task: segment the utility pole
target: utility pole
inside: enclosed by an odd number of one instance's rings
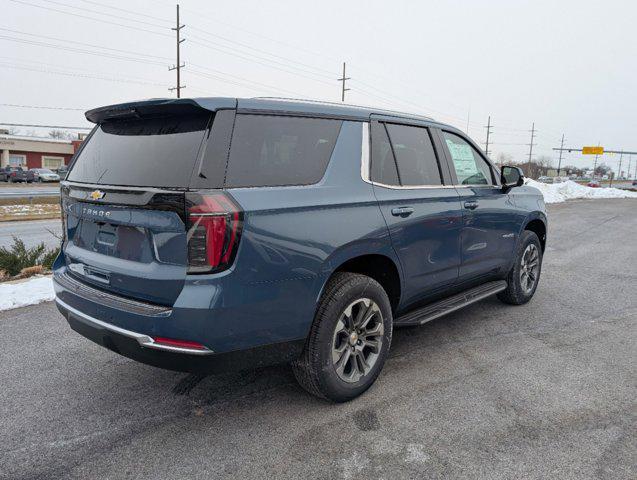
[[[176,64],[169,68],[169,71],[176,70],[176,86],[169,88],[169,92],[170,91],[176,90],[177,98],[180,98],[181,94],[181,89],[186,87],[185,85],[181,85],[181,81],[180,76],[181,68],[185,67],[185,63],[182,64],[180,58],[180,45],[186,40],[180,38],[180,31],[186,26],[181,24],[180,23],[180,18],[179,3],[176,6],[176,27],[170,29],[176,31]]]
[[[490,121],[490,116],[488,116],[488,123],[486,127],[485,128],[487,129],[486,140],[485,149],[485,153],[488,158],[489,154],[489,147],[490,131],[492,127]]]
[[[469,106],[467,117],[467,122],[465,132],[468,136],[469,134],[469,126],[470,122],[471,106]]]
[[[632,155],[629,155],[629,165],[627,171],[627,179],[630,180],[631,178],[631,173],[630,175],[632,160]]]
[[[346,88],[346,81],[351,79],[350,77],[346,77],[346,64],[347,63],[343,62],[343,70],[342,77],[336,80],[342,82],[342,92],[341,99],[343,103],[345,100],[345,92],[351,90],[348,88]]]
[[[561,164],[563,152],[564,142],[565,138],[564,133],[562,136],[560,149],[559,154],[559,159],[558,164],[557,175],[559,178],[561,169]]]
[[[593,176],[592,180],[594,181],[596,177],[596,168],[599,155],[595,155],[595,158],[593,172]],[[598,145],[599,147],[599,143],[598,141]],[[600,184],[601,186],[601,181]]]
[[[620,157],[618,169],[618,181],[621,177],[621,168],[623,155],[623,151],[621,152],[620,153]],[[611,171],[610,180],[609,188],[610,187],[612,187],[613,176]]]
[[[531,168],[532,152],[534,144],[534,139],[536,132],[535,128],[534,127],[534,122],[532,123],[531,136],[531,140],[529,146],[530,147],[529,152],[528,162],[527,169],[527,173],[530,179],[531,175],[530,173]]]

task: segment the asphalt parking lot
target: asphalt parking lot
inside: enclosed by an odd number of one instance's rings
[[[4,247],[9,248],[13,243],[13,236],[22,240],[27,248],[33,247],[43,242],[48,249],[60,246],[62,232],[61,225],[61,221],[58,217],[57,219],[37,220],[28,221],[0,222],[0,247]]]
[[[566,478],[637,479],[636,390],[637,330],[637,201],[629,200],[574,201],[550,207],[550,234],[540,285],[534,300],[522,307],[509,307],[492,298],[418,328],[400,330],[395,333],[390,359],[376,384],[363,397],[339,406],[312,398],[297,386],[287,366],[202,378],[142,366],[95,345],[71,331],[51,303],[0,313],[0,477],[13,479],[106,478],[112,479],[217,478],[469,478],[473,479]]]

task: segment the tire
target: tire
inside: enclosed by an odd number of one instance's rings
[[[536,234],[528,230],[524,230],[521,236],[517,248],[513,266],[506,278],[508,285],[505,290],[496,295],[502,302],[513,305],[521,305],[527,303],[533,296],[539,283],[541,271],[543,254],[540,241]],[[529,268],[534,262],[527,263],[527,260],[532,260],[535,254],[537,266],[534,270]],[[532,275],[534,278],[532,284],[530,284],[530,279]],[[523,272],[527,272],[526,277]]]
[[[334,402],[345,402],[351,400],[365,392],[374,382],[380,373],[388,354],[392,336],[392,314],[390,302],[386,293],[379,283],[367,276],[346,272],[338,272],[330,279],[319,302],[316,314],[305,346],[300,358],[292,363],[293,372],[300,385],[311,394]],[[360,314],[362,319],[356,328],[352,325]],[[360,358],[365,359],[365,363],[361,363]]]

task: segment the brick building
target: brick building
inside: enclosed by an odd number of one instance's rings
[[[0,167],[4,167],[8,165],[15,166],[21,166],[24,168],[43,168],[56,169],[64,165],[68,165],[71,158],[83,140],[84,135],[80,133],[80,138],[76,140],[68,140],[29,136],[12,135],[0,130]]]

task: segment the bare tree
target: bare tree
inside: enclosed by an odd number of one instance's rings
[[[495,164],[501,167],[505,165],[512,165],[513,163],[513,156],[507,153],[501,152],[497,155]]]
[[[52,138],[59,139],[70,139],[71,135],[67,132],[63,130],[51,130],[48,135]]]
[[[547,174],[548,170],[552,168],[553,164],[552,165],[553,160],[550,156],[542,155],[544,156],[539,156],[536,161],[540,168],[543,172],[543,174]]]
[[[600,164],[596,166],[595,172],[594,172],[596,176],[601,176],[608,175],[611,170],[611,169],[607,164],[603,163]]]

